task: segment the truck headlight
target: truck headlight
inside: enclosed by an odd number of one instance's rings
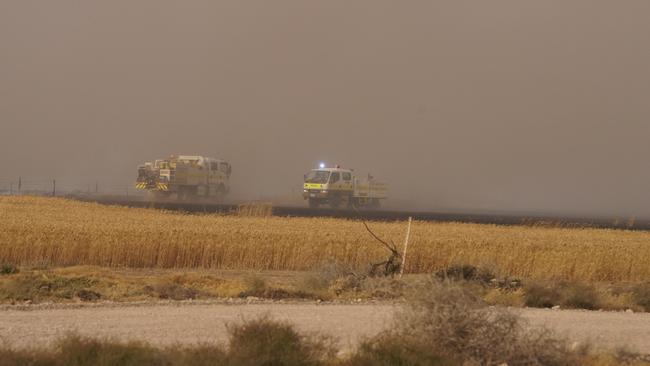
[[[325,190],[322,190],[321,193],[326,193],[329,191]]]

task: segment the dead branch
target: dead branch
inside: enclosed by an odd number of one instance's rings
[[[359,217],[363,224],[366,229],[371,235],[374,238],[386,247],[391,253],[395,255],[400,256],[399,252],[397,250],[396,246],[393,244],[392,246],[385,241],[380,238],[370,229],[365,220],[357,208],[353,204],[353,208]]]
[[[387,249],[390,251],[391,254],[387,261],[373,264],[372,263],[367,275],[371,277],[378,275],[378,269],[383,266],[383,276],[393,276],[400,271],[401,268],[402,256],[397,249],[396,245],[391,240],[391,244],[388,243],[380,238],[370,229],[365,220],[357,208],[353,205],[352,207],[359,217],[367,231],[380,243]]]

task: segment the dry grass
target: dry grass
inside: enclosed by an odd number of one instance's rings
[[[190,215],[152,210],[110,207],[55,198],[17,197],[0,197],[0,262],[21,266],[56,266],[95,265],[108,267],[155,268],[195,268],[261,270],[308,270],[333,261],[355,268],[366,268],[368,263],[383,260],[387,256],[358,221],[322,218],[249,217],[217,215]],[[650,233],[593,229],[575,229],[503,226],[450,223],[413,222],[406,273],[431,273],[458,264],[498,267],[501,275],[530,279],[557,279],[575,281],[640,281],[650,277]],[[405,230],[405,223],[385,222],[370,224],[377,235],[400,242]]]
[[[0,365],[76,365],[80,366],[101,365],[226,365],[230,366],[275,365],[385,366],[400,365],[427,366],[476,365],[495,366],[500,365],[525,366],[597,366],[648,365],[648,356],[622,351],[613,354],[594,351],[587,345],[571,345],[565,340],[546,330],[527,327],[520,318],[504,309],[488,307],[466,289],[447,283],[430,282],[414,294],[392,322],[388,323],[384,331],[373,337],[363,340],[352,353],[346,354],[337,349],[338,339],[313,333],[305,334],[300,332],[290,323],[274,320],[266,316],[245,320],[241,323],[228,325],[229,338],[226,343],[209,342],[187,346],[176,345],[160,348],[139,341],[123,342],[114,339],[88,338],[72,334],[62,338],[50,348],[13,348],[10,342],[0,344]]]
[[[83,266],[52,269],[23,270],[19,273],[0,277],[0,303],[8,303],[28,301],[36,303],[48,301],[61,302],[96,301],[104,300],[115,301],[144,301],[163,299],[171,300],[204,299],[236,297],[248,288],[245,282],[240,279],[226,279],[211,273],[166,271],[133,271],[115,270],[96,267]]]
[[[256,217],[267,217],[272,215],[273,209],[272,203],[268,202],[252,202],[250,203],[245,203],[238,205],[234,212],[237,216]]]

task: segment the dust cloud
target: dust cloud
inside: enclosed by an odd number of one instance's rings
[[[299,189],[303,173],[321,161],[369,172],[390,184],[392,205],[407,208],[546,213],[650,216],[650,172],[648,163],[650,127],[650,2],[643,0],[610,1],[576,0],[417,1],[403,2],[379,0],[277,1],[55,1],[5,0],[0,4],[0,181],[55,178],[69,184],[132,184],[139,163],[176,153],[222,157],[232,162],[234,195],[251,198],[289,195]]]

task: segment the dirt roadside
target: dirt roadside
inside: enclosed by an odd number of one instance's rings
[[[0,341],[18,347],[47,346],[59,337],[71,332],[94,337],[109,337],[121,340],[143,340],[156,345],[187,344],[226,340],[226,324],[266,314],[278,319],[288,320],[304,332],[319,332],[338,337],[344,350],[354,346],[361,338],[376,334],[387,327],[398,306],[390,304],[327,304],[305,303],[265,303],[243,304],[205,303],[193,304],[171,303],[167,304],[150,304],[110,306],[85,306],[27,307],[28,310],[9,307],[0,308]],[[599,312],[572,310],[512,309],[523,316],[531,326],[544,326],[566,336],[572,341],[585,342],[590,341],[600,348],[612,349],[622,347],[638,352],[650,354],[650,313]]]

